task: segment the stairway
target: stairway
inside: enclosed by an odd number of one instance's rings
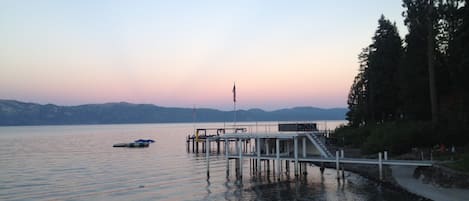
[[[323,157],[328,158],[334,157],[330,151],[329,151],[325,145],[319,138],[316,134],[312,133],[309,133],[305,135],[307,136],[307,137],[319,151]]]

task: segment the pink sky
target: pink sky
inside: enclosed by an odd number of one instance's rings
[[[239,109],[260,108],[270,110],[296,106],[345,107],[348,92],[358,68],[357,57],[362,48],[369,44],[381,13],[398,23],[398,27],[403,31],[400,4],[399,0],[382,3],[369,0],[352,3],[348,1],[317,2],[313,1],[294,1],[287,4],[280,1],[237,1],[233,2],[205,1],[190,2],[184,1],[138,1],[133,3],[113,1],[87,2],[24,1],[5,1],[0,9],[0,99],[16,99],[22,101],[68,105],[125,101],[136,103],[149,103],[163,106],[186,107],[205,107],[229,110],[233,108],[231,88],[236,81]]]

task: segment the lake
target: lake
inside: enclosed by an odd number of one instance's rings
[[[205,154],[187,153],[185,138],[196,127],[224,127],[226,123],[191,123],[189,124],[142,124],[108,125],[50,126],[0,127],[0,200],[398,200],[403,201],[415,199],[406,194],[382,187],[378,184],[356,174],[346,172],[346,182],[337,182],[335,170],[327,169],[322,177],[318,167],[308,167],[308,176],[298,179],[294,177],[283,177],[279,183],[269,175],[258,177],[249,174],[249,160],[245,161],[244,173],[242,182],[236,180],[234,173],[226,176],[226,162],[223,155],[210,157],[210,177],[207,181]],[[112,148],[113,143],[130,142],[140,138],[157,140],[147,148]],[[332,129],[344,121],[318,121],[319,129],[326,127]],[[253,123],[248,123],[249,130],[260,129]],[[232,162],[230,171],[234,172],[234,163]],[[264,129],[270,130],[275,128],[265,126]]]

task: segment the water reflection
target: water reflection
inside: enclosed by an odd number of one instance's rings
[[[192,124],[163,125],[155,124],[141,125],[74,126],[52,127],[0,128],[0,186],[0,200],[206,200],[393,200],[406,201],[414,198],[377,185],[355,174],[347,173],[346,182],[337,183],[335,170],[326,169],[322,175],[316,166],[307,166],[308,174],[295,177],[292,171],[285,168],[278,179],[271,162],[268,172],[264,170],[266,163],[262,163],[263,169],[260,173],[250,169],[248,158],[244,163],[243,180],[236,179],[234,161],[229,164],[229,172],[227,172],[227,162],[222,155],[210,157],[210,178],[207,174],[205,153],[194,154],[186,152],[184,139],[193,128]],[[140,138],[156,139],[156,143],[145,149],[114,149],[112,143],[129,141]],[[217,123],[206,127],[220,127]]]

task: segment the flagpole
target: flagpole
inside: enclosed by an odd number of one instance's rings
[[[235,130],[236,128],[236,102],[234,102],[234,124]],[[236,129],[235,131],[236,133]]]
[[[236,120],[237,122],[236,115],[236,90],[235,81],[233,87],[232,93],[233,91],[233,97],[234,113],[234,124],[235,134],[236,132]]]

